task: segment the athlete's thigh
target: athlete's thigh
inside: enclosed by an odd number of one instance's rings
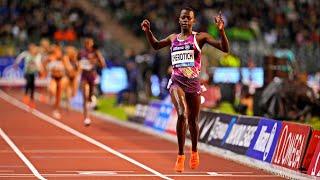
[[[69,78],[65,76],[61,79],[61,81],[63,85],[64,86],[68,86],[70,82]]]
[[[84,97],[88,98],[89,94],[89,83],[87,81],[83,80],[82,82],[81,80],[81,86],[82,92],[84,96]]]
[[[192,119],[193,118],[199,115],[200,109],[201,96],[199,94],[195,93],[190,93],[186,94],[186,99],[187,105],[189,108],[189,117],[190,115]]]
[[[56,81],[52,78],[51,78],[48,88],[49,92],[52,92],[50,93],[55,94],[57,85]]]
[[[186,101],[185,92],[179,86],[175,86],[173,85],[170,89],[170,93],[171,99],[175,107],[178,114],[178,115],[182,115],[186,113],[187,115],[187,105]]]
[[[71,84],[73,91],[77,91],[79,84],[79,78],[76,78],[72,80],[71,83]]]

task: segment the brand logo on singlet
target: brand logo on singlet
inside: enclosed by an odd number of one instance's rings
[[[188,44],[180,46],[176,46],[172,47],[171,57],[172,65],[175,67],[193,67],[194,65],[194,50],[192,45]]]

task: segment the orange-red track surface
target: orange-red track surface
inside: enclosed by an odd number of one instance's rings
[[[97,118],[92,118],[93,121],[90,127],[84,127],[82,122],[83,118],[79,112],[69,111],[62,110],[62,118],[58,121],[75,130],[76,135],[44,120],[42,114],[39,118],[39,113],[47,115],[44,119],[50,119],[52,112],[52,106],[38,102],[36,102],[36,113],[29,112],[14,105],[0,98],[0,127],[3,132],[0,138],[0,179],[37,179],[35,172],[30,170],[30,164],[44,179],[161,179],[165,178],[172,179],[282,179],[277,176],[205,153],[200,153],[200,167],[195,170],[191,170],[188,166],[189,148],[186,148],[186,153],[187,159],[184,173],[177,173],[173,171],[177,150],[177,145],[161,138],[140,132],[107,122]],[[17,154],[18,152],[11,147],[5,139],[3,133],[12,141],[17,148],[30,163],[25,163]],[[21,102],[21,92],[16,90],[14,91],[5,91],[10,95]],[[108,147],[116,152],[111,152],[96,145],[97,142],[104,147]],[[127,158],[139,163],[138,165],[130,162]]]

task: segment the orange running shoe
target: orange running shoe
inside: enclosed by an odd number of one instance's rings
[[[25,95],[22,100],[24,104],[29,104],[30,98],[29,96]]]
[[[174,168],[176,172],[183,172],[184,170],[185,155],[178,155],[177,158],[175,166],[175,168]]]
[[[39,100],[40,102],[44,103],[48,103],[48,101],[45,95],[41,94],[40,93]]]
[[[28,104],[28,105],[31,109],[35,109],[36,106],[34,100],[31,100]]]
[[[195,151],[191,151],[191,155],[189,163],[190,168],[192,169],[196,169],[199,165],[200,164],[199,155],[198,151],[194,152]]]

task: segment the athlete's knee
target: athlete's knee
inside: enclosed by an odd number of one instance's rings
[[[187,122],[187,117],[183,115],[179,116],[178,117],[177,124],[177,128],[185,127],[188,123]]]
[[[188,123],[190,128],[196,128],[198,124],[197,123],[196,119],[194,119],[188,118]]]
[[[185,122],[186,121],[188,117],[187,116],[187,111],[183,108],[177,110],[178,120],[180,121],[184,121]]]
[[[195,118],[191,119],[189,116],[188,121],[189,129],[191,133],[194,132],[200,131],[199,130],[199,128],[197,119],[193,119]]]
[[[181,115],[187,116],[187,111],[185,107],[179,104],[176,106],[177,115],[179,116],[183,116]]]
[[[178,117],[178,119],[185,120],[187,119],[187,116],[184,114],[179,114]]]

